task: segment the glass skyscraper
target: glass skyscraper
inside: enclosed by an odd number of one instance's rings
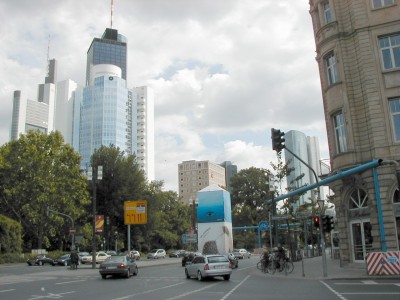
[[[88,85],[90,78],[90,74],[91,66],[99,64],[109,64],[117,66],[121,68],[122,73],[121,75],[122,79],[127,80],[127,40],[125,36],[118,34],[118,30],[109,28],[107,28],[103,34],[102,38],[94,38],[91,44],[87,53],[86,85]]]

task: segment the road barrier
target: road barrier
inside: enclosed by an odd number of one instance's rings
[[[366,258],[367,266],[367,271],[368,275],[400,275],[400,251],[392,251],[390,252],[374,252],[368,253]]]

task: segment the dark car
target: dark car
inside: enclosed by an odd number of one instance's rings
[[[185,252],[184,256],[182,258],[182,267],[186,267],[185,266],[187,262],[190,262],[197,256],[203,255],[201,253],[197,252]]]
[[[38,265],[41,266],[45,264],[54,265],[55,265],[54,260],[51,258],[45,256],[47,255],[42,254],[41,255],[37,255],[34,259],[29,259],[27,260],[27,264],[30,266]]]
[[[63,255],[58,258],[54,260],[54,265],[69,266],[71,262],[71,255],[69,254],[65,254]]]
[[[134,258],[131,258],[127,256],[117,255],[113,255],[108,258],[102,263],[100,264],[99,271],[100,274],[103,279],[106,279],[107,275],[118,276],[122,276],[128,279],[132,275],[136,276],[138,273],[138,268]]]
[[[169,257],[177,257],[175,258],[183,257],[185,255],[186,251],[184,250],[179,250],[175,251],[169,254]]]

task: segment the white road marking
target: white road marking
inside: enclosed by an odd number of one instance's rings
[[[220,299],[223,300],[227,299],[227,297],[228,297],[241,285],[247,280],[250,278],[250,275],[247,275],[245,278],[232,289],[223,297]]]
[[[60,285],[74,283],[79,282],[83,282],[87,280],[83,279],[82,280],[78,280],[72,281],[63,282],[55,283],[55,285]]]
[[[185,293],[171,298],[165,299],[168,300],[179,299],[183,297],[186,297],[187,296],[201,291],[215,286],[221,283],[223,281],[216,283],[215,283],[211,285],[206,286],[202,288]]]
[[[319,281],[323,284],[332,292],[337,296],[338,296],[339,299],[343,300],[347,300],[347,297],[346,299],[343,295],[342,297],[342,294],[338,292],[331,287],[329,285],[322,281]]]
[[[32,298],[27,299],[29,300],[44,299],[48,298],[49,299],[58,299],[63,298],[63,295],[67,294],[76,293],[73,291],[69,292],[66,292],[57,294],[51,293],[46,294],[48,295],[31,295],[34,297]]]
[[[180,282],[182,283],[179,283],[163,287],[150,290],[149,290],[142,292],[133,294],[118,298],[114,298],[113,300],[117,300],[128,299],[131,297],[133,297],[139,295],[147,294],[158,290],[169,288],[183,284],[184,284],[184,282]]]
[[[0,290],[0,293],[7,292],[15,291],[15,289],[10,289],[6,290]]]

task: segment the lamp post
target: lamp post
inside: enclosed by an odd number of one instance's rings
[[[96,189],[97,181],[102,179],[103,166],[98,166],[93,168],[89,167],[87,172],[87,176],[89,181],[92,181],[93,189],[93,227],[92,246],[92,269],[96,269]],[[94,172],[94,177],[93,175]]]
[[[327,264],[326,257],[325,244],[325,240],[323,232],[322,215],[325,203],[325,201],[318,198],[317,203],[319,207],[319,224],[320,236],[322,252],[323,273],[323,277],[327,277]]]

